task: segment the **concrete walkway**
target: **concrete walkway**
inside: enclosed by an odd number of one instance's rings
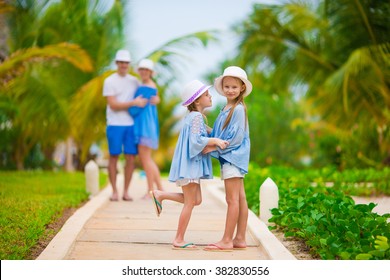
[[[222,184],[221,180],[207,180],[202,187],[203,201],[201,205],[194,208],[191,220],[186,235],[186,241],[195,243],[201,249],[195,251],[173,250],[171,243],[175,235],[179,216],[183,204],[164,200],[162,214],[157,217],[151,200],[141,199],[146,191],[146,179],[135,173],[130,187],[130,195],[134,198],[133,202],[120,201],[115,203],[108,200],[112,190],[110,186],[103,190],[75,213],[66,223],[61,230],[37,259],[42,260],[153,260],[195,259],[210,260],[216,259],[221,260],[257,260],[282,259],[286,260],[295,258],[277,239],[259,219],[251,211],[248,219],[247,240],[248,248],[244,250],[235,250],[231,252],[209,252],[202,250],[202,247],[219,240],[222,236],[224,228],[226,209]],[[173,184],[165,180],[163,184],[168,191],[182,191]],[[118,175],[118,182],[121,187],[124,179]]]

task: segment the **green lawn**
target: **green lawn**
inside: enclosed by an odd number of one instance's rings
[[[77,207],[88,199],[88,194],[85,187],[85,178],[84,173],[80,172],[68,173],[63,172],[31,171],[18,172],[14,171],[0,171],[0,259],[16,260],[27,259],[31,258],[31,251],[38,241],[43,239],[50,233],[47,229],[48,225],[56,221],[62,214],[65,209]],[[107,175],[100,173],[100,183],[101,187],[107,185]]]

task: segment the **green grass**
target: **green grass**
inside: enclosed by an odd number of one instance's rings
[[[30,258],[32,248],[36,245],[38,241],[43,239],[50,233],[46,230],[48,225],[60,217],[65,209],[79,206],[88,199],[88,194],[85,187],[85,177],[82,172],[68,173],[60,172],[32,171],[18,172],[14,171],[8,172],[0,171],[0,259],[17,260],[26,259]],[[101,173],[100,178],[100,185],[104,187],[107,183],[107,176]]]

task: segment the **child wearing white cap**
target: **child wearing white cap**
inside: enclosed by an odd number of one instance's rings
[[[208,86],[197,80],[194,80],[186,85],[181,96],[183,101],[182,105],[188,108],[189,113],[184,120],[184,125],[181,130],[174,154],[169,175],[169,180],[176,183],[177,186],[182,188],[182,193],[173,193],[156,190],[151,192],[157,215],[159,216],[162,210],[162,202],[167,199],[178,202],[183,203],[183,208],[179,220],[176,236],[173,242],[173,249],[189,250],[198,249],[193,243],[185,243],[184,236],[192,213],[193,207],[200,204],[202,199],[200,184],[200,179],[210,179],[213,177],[211,160],[210,155],[201,153],[206,146],[216,147],[222,150],[228,146],[228,142],[217,138],[209,138],[203,114],[204,109],[212,105],[212,100],[208,89],[212,86]]]
[[[215,148],[206,147],[204,152],[212,152],[211,155],[220,161],[221,169],[221,178],[224,182],[226,195],[226,201],[228,205],[225,226],[225,231],[222,238],[219,242],[206,246],[204,250],[221,252],[236,249],[246,249],[246,243],[245,237],[248,215],[248,208],[245,194],[243,177],[248,171],[250,147],[249,131],[244,97],[250,94],[252,90],[252,84],[248,79],[245,71],[239,67],[235,66],[230,66],[225,69],[222,75],[215,80],[214,86],[218,93],[226,97],[227,103],[218,116],[212,131],[211,136],[225,140],[229,142],[229,147],[222,150],[217,147],[216,151],[211,151]],[[236,229],[236,235],[234,235]]]

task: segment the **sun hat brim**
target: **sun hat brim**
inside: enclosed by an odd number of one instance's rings
[[[251,82],[248,80],[242,77],[233,75],[222,75],[218,77],[217,77],[214,82],[214,87],[215,89],[220,95],[225,96],[224,92],[223,91],[222,84],[223,78],[228,76],[233,77],[239,78],[245,85],[246,87],[246,89],[243,95],[245,97],[249,95],[252,91],[253,87]]]
[[[190,105],[192,103],[199,97],[204,93],[210,88],[213,87],[210,85],[204,85],[196,91],[191,97],[181,104],[186,107]]]
[[[141,60],[137,67],[137,70],[144,69],[151,70],[149,71],[154,72],[154,62],[152,60],[148,59],[144,59],[142,60]]]

